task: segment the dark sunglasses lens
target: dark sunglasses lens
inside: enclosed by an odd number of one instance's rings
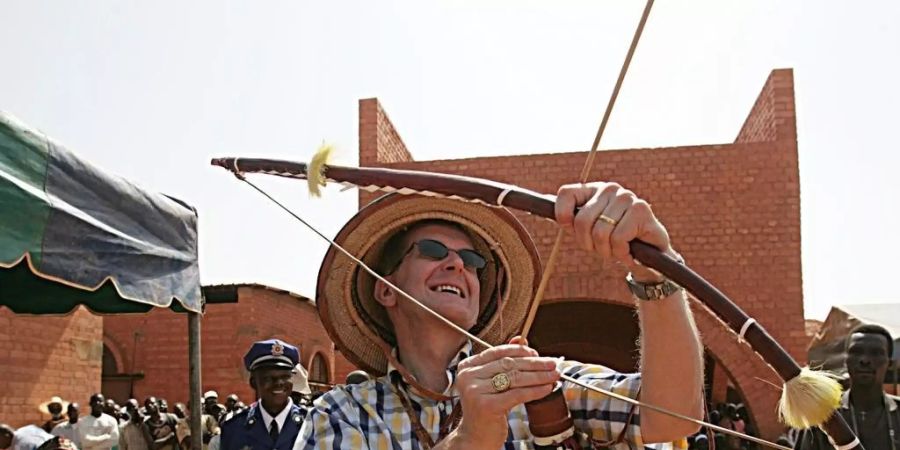
[[[483,269],[486,265],[486,259],[476,252],[472,250],[462,250],[458,252],[458,253],[463,261],[465,266],[471,267],[477,269]]]
[[[446,258],[449,250],[446,246],[439,242],[425,239],[418,242],[417,244],[421,253],[427,257],[438,260]]]
[[[420,252],[425,256],[437,260],[445,259],[449,253],[449,249],[442,243],[434,240],[425,239],[417,242]],[[486,265],[486,260],[479,254],[473,250],[465,249],[457,252],[462,260],[465,266],[477,269],[483,269]]]

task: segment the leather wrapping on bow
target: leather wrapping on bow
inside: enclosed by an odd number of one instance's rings
[[[243,158],[216,158],[211,164],[228,169],[240,177],[245,173],[261,173],[305,180],[317,184],[326,181],[359,188],[366,191],[443,197],[465,201],[476,202],[495,207],[509,207],[551,220],[555,218],[555,196],[539,193],[516,186],[478,178],[421,171],[333,166],[324,166],[314,169],[305,163],[280,160]],[[642,264],[658,271],[685,289],[723,320],[735,333],[739,333],[766,362],[773,367],[785,383],[798,378],[803,370],[779,343],[760,325],[754,321],[724,294],[687,266],[680,263],[649,244],[636,240],[630,243],[631,254]],[[832,414],[821,426],[843,450],[862,448],[860,444],[849,446],[858,441],[840,414]]]

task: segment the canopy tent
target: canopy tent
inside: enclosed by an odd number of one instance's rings
[[[151,307],[170,307],[199,313],[202,309],[197,252],[197,215],[193,208],[176,199],[144,190],[122,178],[107,174],[76,156],[43,134],[0,112],[0,265],[0,300],[0,304],[17,313],[46,314],[67,313],[81,303],[97,313],[147,312]]]
[[[810,344],[808,352],[809,363],[811,367],[818,367],[846,377],[846,371],[844,366],[845,346],[847,336],[852,329],[861,324],[877,324],[888,330],[894,339],[893,368],[897,367],[900,360],[900,304],[865,304],[833,306],[818,332]],[[896,370],[889,370],[886,381],[893,384],[896,379]]]
[[[82,304],[95,313],[109,314],[146,312],[155,306],[188,312],[190,384],[193,446],[200,449],[200,315],[203,304],[199,279],[197,243],[197,213],[192,207],[176,199],[145,190],[122,178],[105,173],[78,157],[42,133],[25,125],[6,113],[0,112],[0,307],[7,307],[16,313],[37,314],[66,314]]]

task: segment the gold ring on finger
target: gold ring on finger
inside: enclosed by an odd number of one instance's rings
[[[504,372],[500,372],[495,375],[491,378],[491,383],[492,387],[496,393],[501,393],[506,391],[510,388],[511,384],[508,374]]]
[[[602,221],[614,227],[618,224],[618,221],[605,215],[601,215],[598,217],[597,221]]]

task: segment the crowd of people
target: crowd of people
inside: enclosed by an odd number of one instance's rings
[[[707,412],[707,421],[714,425],[756,437],[757,433],[746,408],[742,403],[719,403]],[[755,444],[741,439],[735,436],[721,433],[710,433],[706,428],[687,438],[690,450],[707,450],[711,448],[731,450],[752,450],[756,448]],[[714,441],[711,445],[709,441],[711,437]]]
[[[177,402],[171,405],[166,399],[153,396],[146,397],[142,402],[134,398],[128,399],[121,405],[100,393],[96,393],[89,398],[89,414],[83,416],[79,402],[69,402],[57,396],[38,406],[39,411],[50,417],[45,422],[16,429],[0,423],[0,450],[191,450],[191,432],[190,413],[185,403]],[[203,393],[201,420],[202,450],[220,450],[223,424],[258,406],[262,398],[259,394],[249,407],[234,393],[228,395],[222,403],[217,392],[212,390]],[[309,389],[306,370],[289,356],[290,365],[290,404],[300,408],[308,408],[323,392]],[[276,343],[276,347],[296,352],[296,348],[282,341],[273,340],[253,345],[263,348],[263,356],[271,356],[271,344]],[[346,384],[359,384],[371,379],[365,372],[357,370],[350,373],[346,379]],[[268,365],[251,366],[247,369],[257,373]]]
[[[97,392],[88,399],[88,414],[83,414],[79,403],[53,397],[38,408],[50,417],[42,424],[23,427],[16,430],[0,423],[0,449],[25,450],[191,450],[190,414],[184,403],[169,404],[166,399],[149,396],[142,403],[132,397],[123,406]],[[285,431],[284,420],[276,433],[267,426],[261,429],[262,436],[271,440],[271,448],[291,449],[307,411],[323,392],[310,390],[305,371],[297,362],[297,348],[279,340],[257,342],[245,358],[257,396],[249,407],[235,394],[229,394],[221,404],[217,391],[208,391],[202,395],[201,431],[202,450],[238,450],[255,447],[244,443],[253,435],[254,409],[259,409],[260,416],[274,422],[280,408],[294,411],[294,431]],[[897,398],[883,393],[881,389],[887,370],[889,356],[893,351],[893,339],[886,329],[866,324],[856,329],[847,337],[847,368],[849,376],[840,411],[869,449],[896,448],[894,429],[900,424],[900,411],[897,407]],[[752,436],[758,435],[744,404],[719,403],[707,412],[707,420],[712,424]],[[756,450],[758,445],[731,435],[713,432],[705,428],[687,438],[689,450],[725,449],[730,450]],[[806,450],[833,449],[826,435],[816,430],[789,430],[776,441],[780,445]],[[361,385],[373,380],[365,371],[357,370],[347,375],[345,385]],[[279,404],[266,389],[272,385],[288,390]],[[282,447],[276,445],[282,432],[286,435]],[[233,436],[223,437],[223,430],[230,430]]]
[[[40,426],[32,425],[13,430],[6,426],[13,436],[7,446],[13,450],[33,450],[37,448],[61,448],[87,450],[190,450],[190,415],[184,403],[174,403],[170,408],[166,399],[149,396],[142,403],[135,399],[128,399],[122,407],[115,400],[105,398],[103,394],[97,393],[89,398],[89,414],[81,415],[81,405],[76,402],[67,402],[59,397],[53,397],[39,409],[49,414],[50,418]],[[229,395],[224,405],[219,403],[217,394],[210,390],[204,397],[202,423],[204,450],[208,450],[208,444],[219,431],[219,424],[246,407],[235,394]]]
[[[591,392],[587,387],[601,388],[698,420],[704,416],[702,348],[684,291],[672,280],[633,261],[628,244],[636,237],[664,251],[670,259],[681,261],[664,228],[645,201],[613,182],[562,186],[554,206],[557,222],[572,233],[579,246],[603,259],[618,261],[631,272],[624,280],[635,299],[640,320],[640,373],[624,374],[602,366],[541,356],[521,337],[511,335],[524,324],[541,269],[536,248],[508,210],[438,198],[402,196],[375,201],[358,213],[334,239],[350,254],[360,254],[380,275],[371,279],[366,271],[355,270],[331,247],[324,260],[316,302],[329,335],[349,360],[378,377],[359,376],[359,385],[335,387],[314,401],[297,347],[276,338],[253,343],[242,360],[256,397],[245,409],[235,396],[220,407],[215,391],[203,395],[202,449],[190,449],[188,414],[179,402],[170,411],[165,401],[149,396],[141,407],[135,399],[126,401],[125,411],[99,394],[90,397],[90,416],[80,417],[77,405],[54,404],[50,422],[17,430],[0,424],[0,450],[52,450],[65,447],[94,450],[278,450],[356,449],[639,448],[652,443],[664,448],[683,448],[688,435],[693,448],[749,449],[749,443],[729,435],[708,437],[697,424]],[[884,328],[868,325],[850,331],[846,344],[849,384],[838,409],[867,450],[897,449],[900,407],[881,389],[893,350],[893,339]],[[738,433],[754,433],[747,411],[739,405],[726,405],[709,414],[711,420]],[[835,447],[821,431],[812,428],[792,437],[793,443],[803,450],[822,450]],[[422,305],[494,347],[482,351],[468,338],[422,310]],[[555,414],[531,415],[526,405],[547,401]],[[496,319],[503,311],[515,317],[515,323]],[[398,288],[418,301],[407,301]]]

